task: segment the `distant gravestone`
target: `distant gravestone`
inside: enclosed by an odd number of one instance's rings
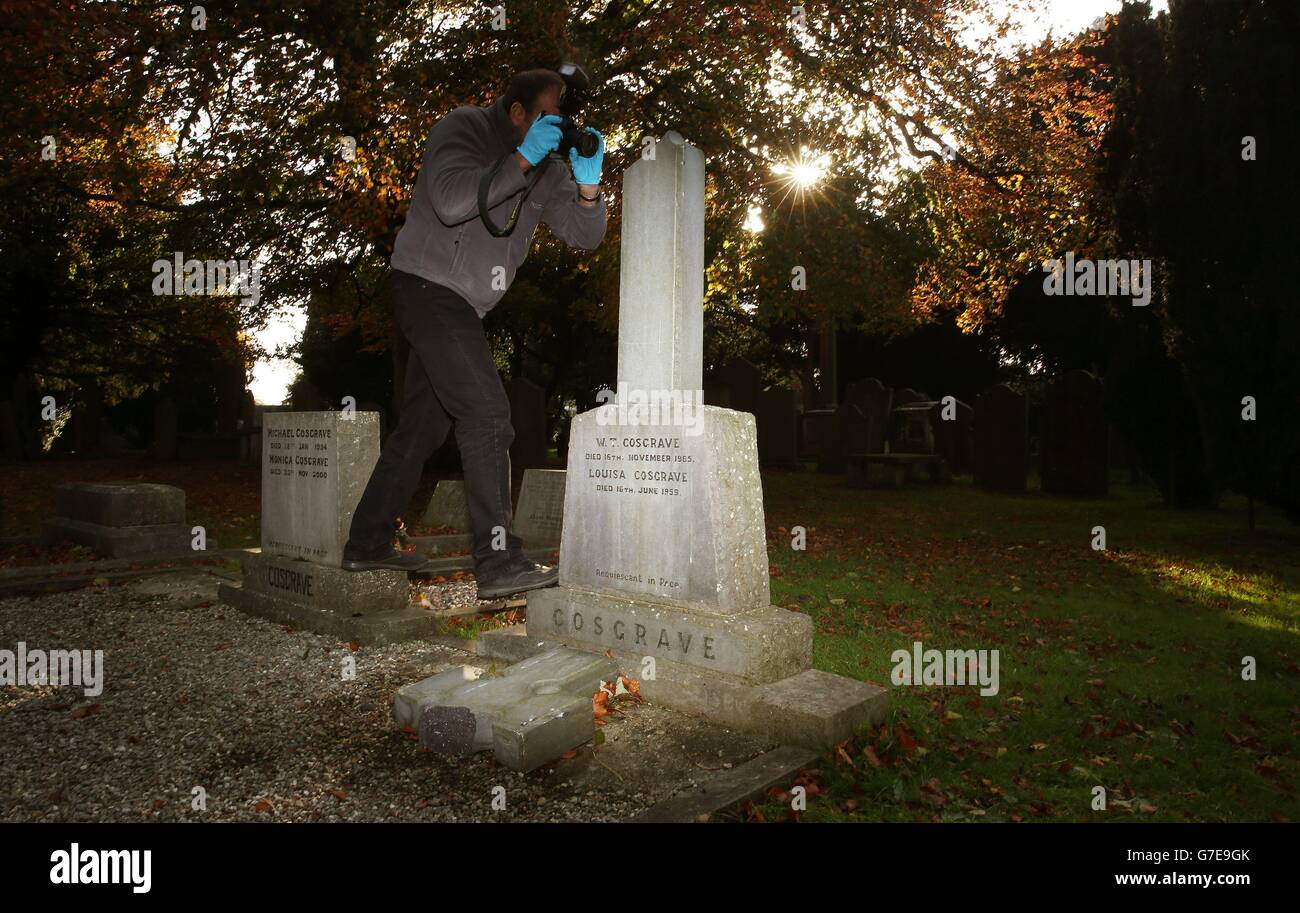
[[[322,412],[328,410],[329,406],[317,386],[304,378],[300,378],[290,387],[290,399],[292,410],[296,412]]]
[[[847,466],[846,459],[848,455],[857,452],[862,452],[863,448],[869,447],[871,427],[869,420],[859,404],[845,400],[838,404],[835,413],[832,438],[822,450],[818,459],[818,472],[836,474],[844,472]]]
[[[820,467],[823,453],[832,446],[837,446],[836,421],[836,409],[808,409],[799,414],[799,453],[801,458],[817,460]]]
[[[270,412],[263,414],[261,550],[242,559],[242,586],[219,585],[219,599],[249,613],[348,641],[381,644],[430,636],[438,629],[435,615],[409,605],[408,574],[398,570],[349,571],[340,567],[352,516],[379,455],[379,416],[372,412]]]
[[[778,468],[794,468],[799,465],[798,430],[799,419],[795,391],[786,387],[775,387],[761,392],[755,413],[757,427],[759,460],[761,465]]]
[[[510,419],[515,435],[510,447],[511,469],[538,468],[547,466],[548,439],[544,389],[524,378],[512,378],[504,383],[510,406]]]
[[[141,558],[183,553],[192,550],[191,529],[185,518],[185,493],[179,488],[162,484],[116,482],[112,483],[65,483],[56,489],[56,516],[45,523],[45,542],[71,541],[87,546],[110,558]]]
[[[13,400],[0,400],[0,457],[7,461],[14,462],[21,461],[23,454],[21,436],[17,419],[17,412]]]
[[[459,480],[439,480],[422,517],[423,524],[432,527],[449,527],[455,531],[465,533],[472,532],[472,523],[468,507],[464,481]]]
[[[1104,407],[1104,389],[1102,381],[1091,373],[1083,370],[1073,370],[1048,388],[1040,427],[1041,480],[1043,492],[1071,496],[1105,496],[1108,490],[1108,428]]]
[[[705,387],[705,403],[755,415],[760,465],[792,469],[798,465],[798,415],[794,391],[781,386],[765,391],[760,370],[746,359],[736,358],[729,361],[715,376],[721,387]]]
[[[329,567],[341,567],[343,547],[347,540],[352,514],[379,457],[378,416],[374,413],[356,412],[349,418],[340,412],[271,413],[264,417],[262,500],[262,548],[264,553],[304,559]]]
[[[68,425],[61,436],[67,440],[71,451],[82,456],[95,454],[98,450],[104,423],[104,416],[102,395],[94,388],[83,391],[79,396],[78,401],[74,403]]]
[[[893,408],[897,409],[903,406],[931,401],[931,398],[925,393],[909,388],[900,388],[893,391]]]
[[[151,454],[156,460],[175,460],[178,454],[178,419],[176,402],[169,397],[165,397],[156,404],[154,411],[154,430]]]
[[[893,391],[874,378],[867,378],[849,385],[845,393],[845,400],[858,406],[867,424],[864,453],[883,453],[888,439],[890,413],[895,404]]]
[[[891,414],[892,429],[889,452],[901,454],[934,454],[936,447],[934,431],[931,423],[932,401],[904,396]]]
[[[239,430],[250,431],[255,427],[260,428],[260,423],[255,396],[250,390],[243,389],[240,399]]]
[[[966,474],[972,471],[974,440],[974,409],[967,403],[954,399],[952,410],[946,410],[942,398],[931,406],[930,421],[935,443],[935,452],[945,459],[953,474]],[[952,411],[952,419],[943,418],[946,411]]]
[[[527,469],[524,473],[516,510],[513,519],[513,532],[523,540],[525,547],[556,546],[560,544],[562,532],[566,477],[566,470]]]
[[[975,483],[982,488],[998,491],[1018,492],[1025,490],[1029,468],[1028,407],[1026,398],[1004,384],[998,384],[978,396],[975,409],[975,438],[974,459]]]
[[[763,387],[762,377],[757,367],[744,358],[733,358],[725,364],[721,370],[717,372],[716,379],[727,389],[727,398],[726,407],[736,411],[757,414]]]

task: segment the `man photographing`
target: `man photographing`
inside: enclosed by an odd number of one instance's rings
[[[431,128],[406,220],[397,237],[392,258],[395,321],[410,347],[399,424],[387,440],[353,517],[342,566],[350,570],[393,569],[421,571],[427,559],[393,548],[394,523],[414,495],[425,463],[455,425],[473,531],[473,551],[479,598],[496,598],[556,584],[557,569],[539,566],[522,555],[522,541],[512,533],[509,448],[513,438],[508,401],[482,328],[482,319],[501,299],[527,255],[539,220],[570,246],[590,250],[602,243],[606,228],[606,204],[599,186],[605,144],[598,131],[586,128],[597,139],[593,156],[567,150],[573,177],[558,157],[547,160],[560,146],[568,123],[559,115],[567,83],[557,71],[535,68],[515,75],[503,96],[489,107],[463,106],[446,115]],[[481,184],[494,231],[479,216]],[[517,216],[512,232],[504,235],[499,227]]]

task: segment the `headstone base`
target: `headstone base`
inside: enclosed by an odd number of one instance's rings
[[[640,681],[641,695],[648,700],[716,720],[724,725],[760,735],[774,742],[824,750],[852,736],[858,729],[883,721],[888,710],[888,690],[856,680],[811,669],[811,624],[808,616],[773,607],[765,617],[771,622],[775,612],[792,619],[798,630],[775,635],[746,614],[727,616],[699,614],[688,623],[699,626],[713,624],[715,656],[746,656],[751,645],[757,655],[785,644],[796,644],[797,661],[790,653],[766,666],[726,664],[743,675],[698,665],[693,655],[690,663],[671,660],[652,650],[650,631],[671,631],[670,643],[683,628],[668,627],[683,620],[663,615],[663,605],[559,587],[529,593],[527,632],[509,629],[480,633],[475,650],[486,658],[511,662],[564,645],[610,657],[621,672]],[[611,632],[613,623],[631,609],[646,629],[645,643],[618,648],[601,638],[575,636],[571,623],[573,608],[586,613],[582,630],[593,630],[598,612],[602,631]],[[645,657],[655,655],[654,679],[643,674]],[[556,610],[569,613],[570,624],[565,628],[554,622]]]
[[[758,684],[787,677],[811,666],[812,621],[807,615],[771,606],[723,615],[677,603],[644,599],[627,594],[559,586],[528,593],[528,635],[590,651],[625,650],[640,657],[653,656],[657,662],[668,661]]]
[[[242,559],[244,589],[277,599],[281,599],[345,615],[369,615],[402,610],[409,605],[409,580],[406,572],[398,570],[351,571],[282,556],[251,553]]]
[[[442,633],[439,619],[430,611],[415,607],[367,615],[351,616],[282,599],[274,598],[233,585],[221,584],[217,592],[220,601],[248,614],[282,624],[294,625],[311,632],[334,637],[341,641],[369,645],[382,645],[429,638]]]
[[[191,552],[191,528],[183,523],[175,523],[135,526],[111,526],[71,519],[67,517],[55,517],[46,521],[44,528],[44,540],[48,543],[67,540],[89,547],[111,558],[137,558]]]
[[[409,604],[409,582],[406,572],[395,570],[354,572],[282,556],[253,553],[243,557],[243,587],[222,585],[219,590],[220,599],[243,611],[278,622],[296,624],[307,630],[367,644],[393,643],[438,634],[438,620],[430,611]]]

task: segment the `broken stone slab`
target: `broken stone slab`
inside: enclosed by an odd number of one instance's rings
[[[394,720],[399,727],[414,727],[419,725],[422,708],[449,697],[458,689],[469,683],[476,681],[487,672],[483,668],[466,665],[441,672],[422,680],[406,685],[399,689],[394,697],[393,708]]]
[[[59,485],[56,490],[56,516],[86,523],[112,527],[133,527],[186,523],[186,500],[184,491],[174,486],[152,483],[111,482],[107,483],[67,483]]]
[[[514,770],[528,771],[591,739],[595,732],[591,700],[601,683],[617,675],[617,666],[605,657],[563,647],[558,647],[508,667],[498,675],[488,675],[480,667],[464,666],[403,687],[394,698],[394,718],[399,726],[417,725],[421,744],[432,751],[460,756],[492,748],[498,762]]]
[[[242,560],[244,590],[262,595],[348,616],[400,611],[409,607],[409,580],[406,571],[393,570],[351,571],[284,556],[263,553],[249,553]]]
[[[630,595],[596,592],[565,586],[530,592],[527,629],[531,637],[600,652],[605,649],[628,650],[643,658],[649,656],[737,677],[753,684],[776,681],[805,670],[811,666],[812,620],[805,614],[771,606],[724,615],[635,598]]]

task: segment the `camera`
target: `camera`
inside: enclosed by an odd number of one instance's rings
[[[587,131],[576,119],[587,101],[587,93],[590,87],[590,78],[583,68],[573,63],[565,63],[556,69],[566,85],[560,104],[562,137],[556,152],[567,158],[570,149],[576,148],[582,157],[593,157],[600,147],[597,136]]]

